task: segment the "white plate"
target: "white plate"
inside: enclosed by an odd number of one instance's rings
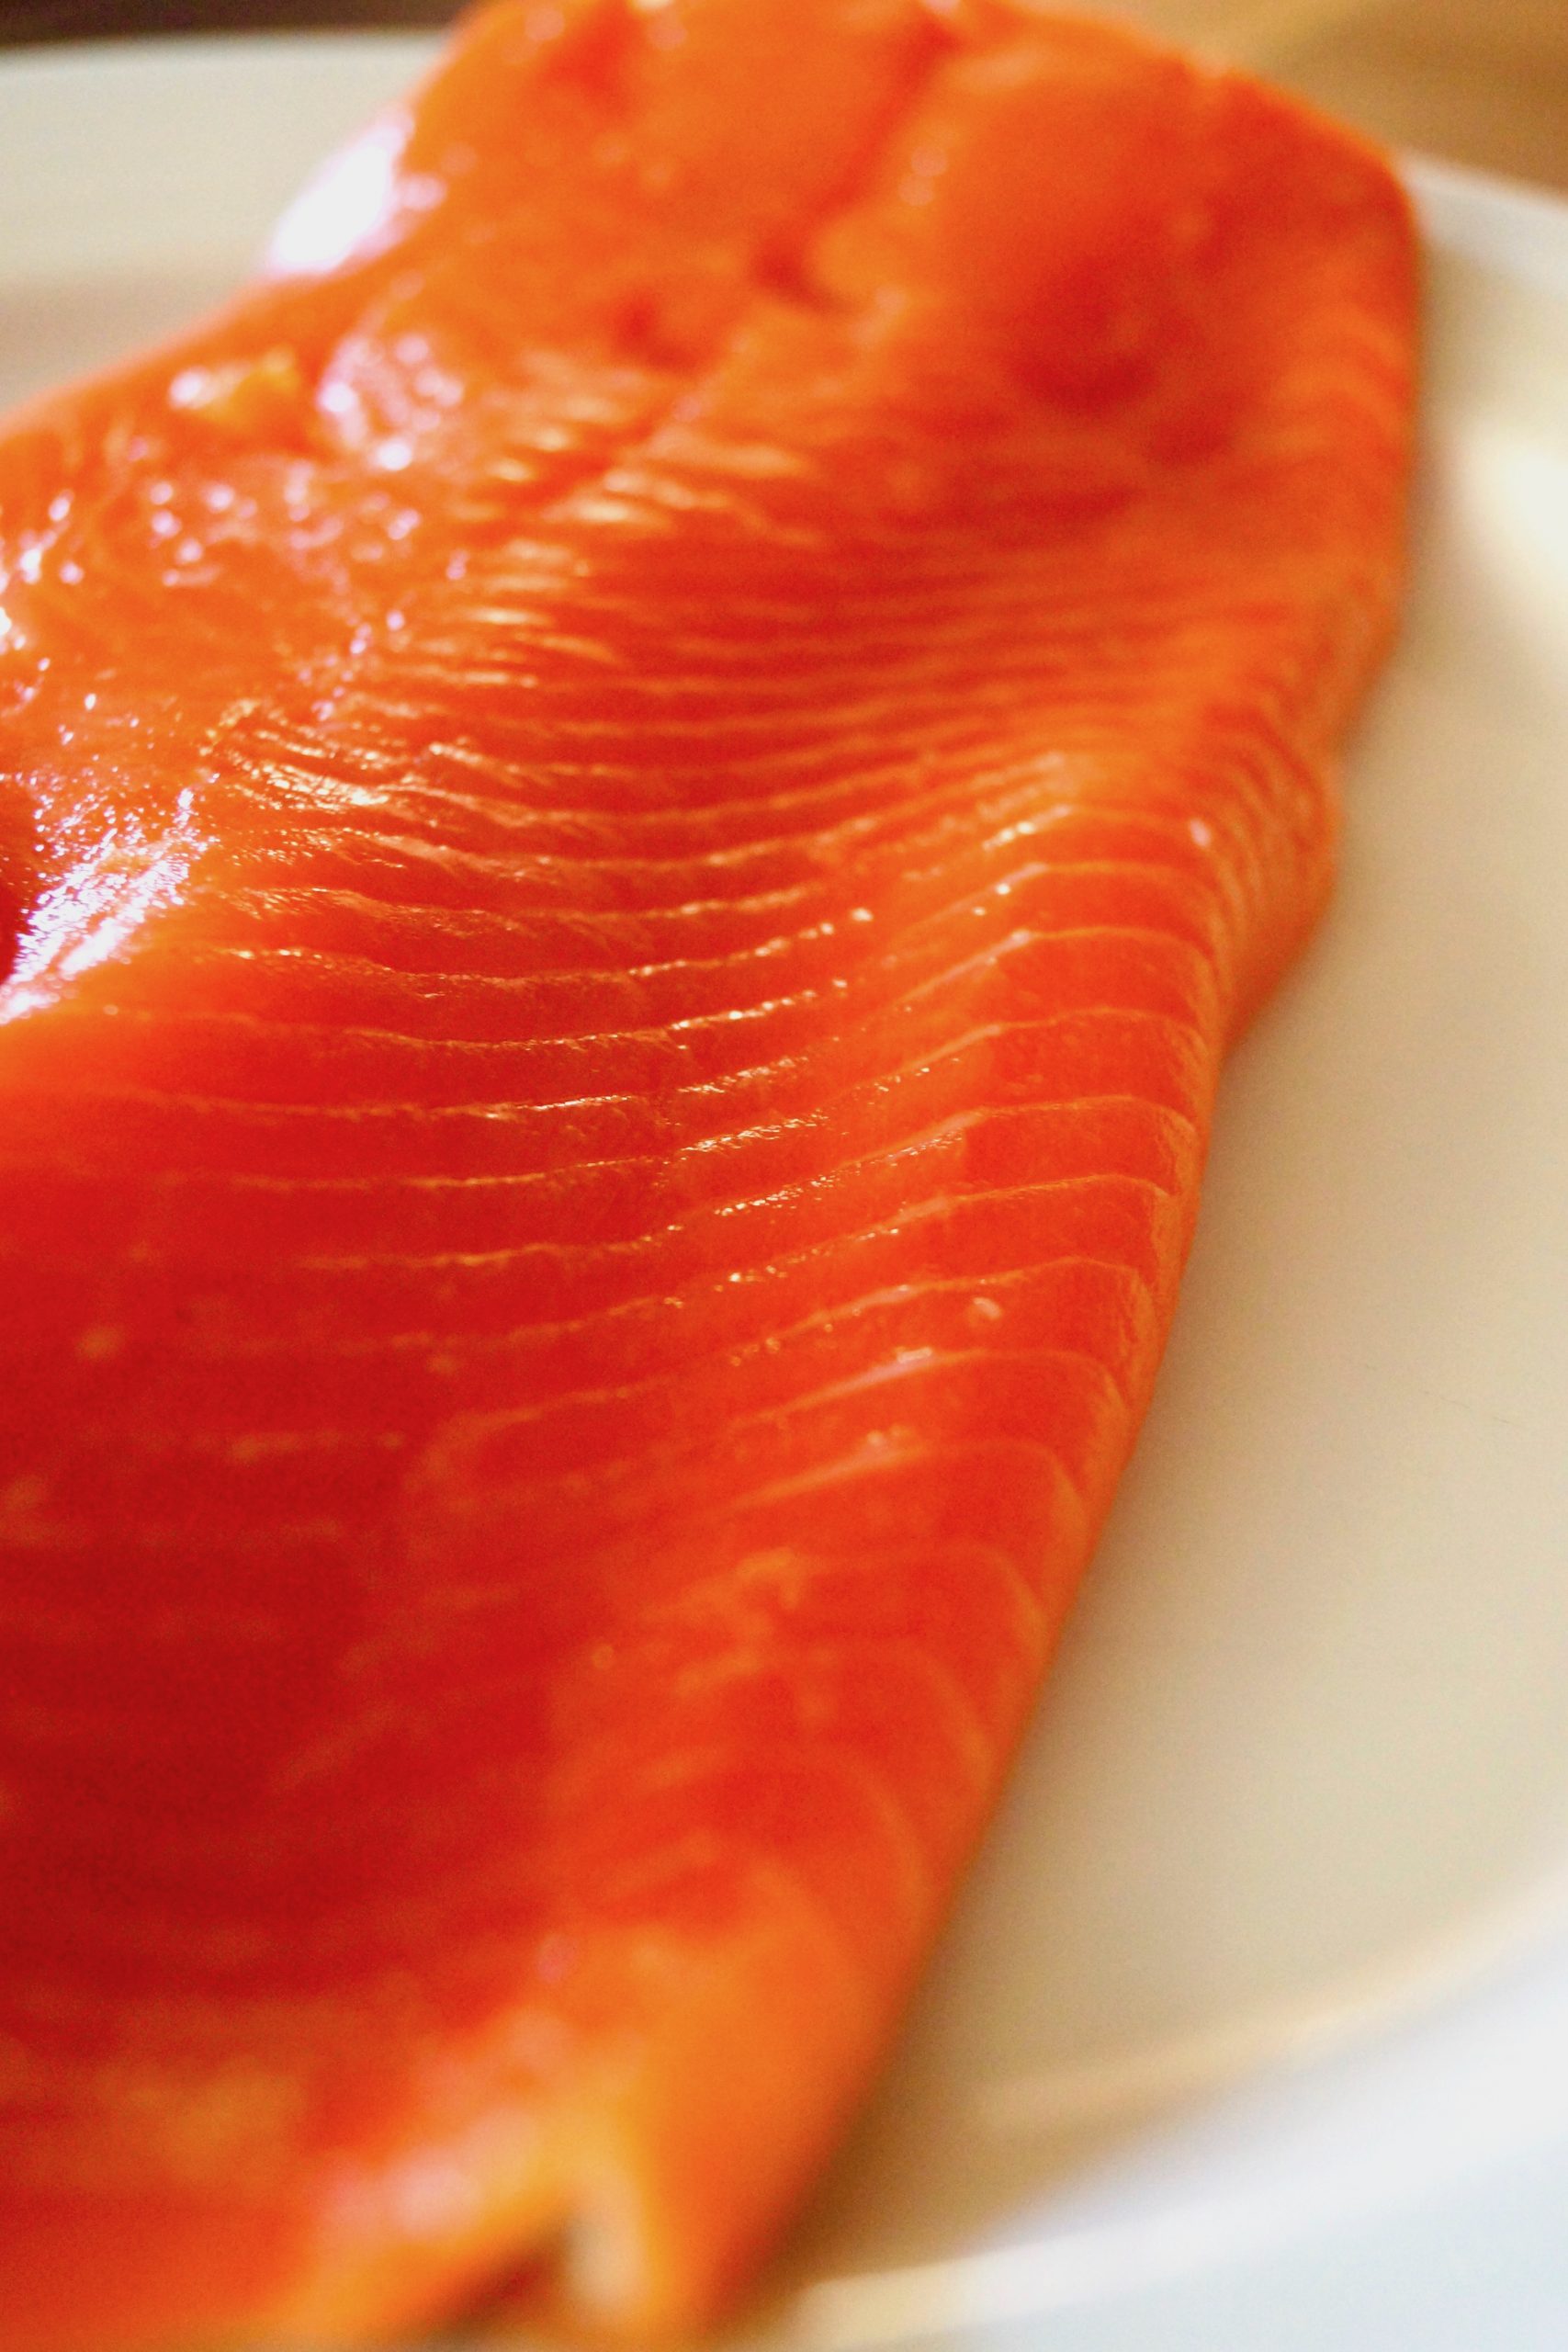
[[[1425,166],[1416,173],[1432,244],[1433,357],[1416,595],[1405,640],[1353,762],[1344,885],[1320,942],[1238,1055],[1225,1091],[1201,1233],[1160,1395],[1032,1743],[890,2075],[804,2229],[750,2346],[950,2343],[998,2352],[1560,2352],[1568,2336],[1568,207]],[[0,396],[28,390],[174,325],[234,278],[303,172],[428,53],[409,39],[323,36],[19,55],[0,66]]]

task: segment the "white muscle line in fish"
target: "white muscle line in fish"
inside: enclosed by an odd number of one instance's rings
[[[466,1196],[507,1197],[536,1189],[558,1195],[581,1177],[663,1177],[690,1162],[712,1161],[731,1151],[760,1152],[771,1145],[793,1148],[807,1133],[832,1148],[833,1125],[825,1119],[732,1130],[687,1141],[670,1152],[639,1152],[562,1163],[534,1170],[455,1174],[393,1171],[312,1176],[165,1168],[147,1181],[163,1194],[188,1190],[197,1199],[217,1195],[308,1203],[337,1200],[370,1204],[404,1194],[417,1200],[447,1196],[459,1205]],[[879,1143],[850,1158],[836,1155],[830,1167],[813,1170],[773,1193],[739,1192],[728,1200],[709,1193],[701,1204],[705,1211],[788,1199],[805,1183],[826,1181],[889,1160],[948,1135],[1050,1117],[1052,1114],[1089,1114],[1115,1106],[1145,1113],[1152,1123],[1179,1126],[1190,1137],[1196,1124],[1184,1114],[1139,1095],[1088,1092],[1053,1100],[980,1103],[922,1128],[889,1134]],[[20,1172],[102,1176],[96,1161],[17,1156],[0,1159],[0,1170],[11,1165]],[[1130,1172],[1107,1167],[1099,1173]]]
[[[623,1113],[648,1108],[648,1098],[640,1092],[611,1091],[534,1100],[481,1098],[434,1105],[418,1098],[334,1104],[272,1102],[250,1097],[124,1086],[96,1090],[85,1073],[80,1082],[81,1097],[110,1107],[141,1104],[186,1115],[204,1111],[230,1125],[258,1124],[266,1130],[358,1127],[412,1121],[423,1131],[446,1124],[461,1132],[469,1123],[514,1126],[548,1114],[600,1109]],[[1207,1033],[1192,1022],[1142,1007],[1090,1006],[1013,1020],[973,1024],[960,1035],[887,1068],[861,1073],[811,1102],[833,1111],[861,1094],[920,1075],[948,1058],[993,1046],[1006,1037],[1045,1039],[1058,1031],[1086,1023],[1130,1023],[1170,1046],[1203,1047]],[[786,1088],[791,1078],[801,1078],[801,1057],[791,1054],[716,1079],[702,1079],[671,1090],[666,1101],[682,1107],[701,1097],[726,1106],[747,1088]],[[1165,1103],[1174,1115],[1185,1115],[1177,1105]]]
[[[1137,867],[1087,861],[1072,865],[1037,861],[1009,866],[987,881],[969,882],[932,908],[909,905],[920,888],[944,873],[942,867],[908,869],[900,876],[899,906],[880,910],[842,907],[842,888],[826,881],[767,894],[756,902],[773,911],[807,895],[808,888],[832,909],[815,922],[764,935],[716,955],[676,956],[631,963],[611,946],[617,932],[636,933],[653,920],[672,924],[672,914],[555,914],[543,910],[528,919],[495,915],[496,935],[521,935],[536,951],[553,923],[570,933],[604,928],[606,954],[601,963],[558,966],[531,960],[525,974],[500,974],[481,968],[395,963],[365,951],[297,946],[231,947],[220,952],[259,967],[286,960],[313,970],[385,976],[416,987],[446,987],[515,992],[547,982],[558,985],[603,979],[645,982],[686,972],[707,975],[737,970],[837,936],[859,917],[879,925],[878,953],[857,959],[857,967],[881,967],[926,932],[963,913],[978,910],[999,894],[1054,885],[1104,879],[1124,881],[1136,876],[1170,882],[1184,878],[1174,868],[1146,865]],[[1198,932],[1189,909],[1179,922],[1172,921],[1168,935],[1201,948],[1209,944]],[[690,921],[702,911],[732,917],[740,902],[714,901],[708,910],[688,906],[678,910]],[[969,863],[984,866],[989,844],[982,844]]]
[[[920,1345],[882,1357],[859,1372],[726,1414],[727,1431],[773,1428],[827,1407],[962,1368],[979,1369],[998,1365],[1060,1365],[1089,1372],[1122,1403],[1130,1402],[1126,1386],[1105,1359],[1084,1349],[1044,1343],[1039,1345],[959,1349]],[[671,1362],[658,1377],[611,1384],[600,1388],[564,1388],[545,1402],[481,1415],[484,1437],[504,1438],[540,1427],[553,1417],[590,1408],[615,1408],[639,1398],[668,1396],[672,1408],[679,1406],[681,1384],[694,1371],[705,1374],[724,1363],[772,1363],[765,1339]],[[593,1465],[609,1476],[702,1450],[701,1441],[653,1440]],[[527,1484],[550,1485],[548,1476]]]
[[[862,1448],[792,1476],[738,1493],[725,1513],[743,1523],[747,1514],[794,1503],[862,1481],[885,1478],[913,1466],[942,1464],[957,1477],[968,1476],[977,1480],[977,1491],[984,1492],[983,1463],[989,1458],[1021,1458],[1047,1467],[1058,1488],[1066,1491],[1081,1526],[1087,1526],[1085,1496],[1046,1440],[992,1435],[964,1440],[923,1441]]]
[[[387,1054],[402,1062],[423,1063],[524,1061],[564,1046],[585,1055],[629,1047],[674,1048],[671,1059],[679,1062],[682,1044],[730,1031],[749,1031],[761,1023],[818,1004],[826,995],[837,1016],[840,1033],[811,1040],[815,1050],[840,1051],[860,1024],[895,1008],[912,1009],[945,989],[977,980],[1007,959],[1035,950],[1068,946],[1086,939],[1142,940],[1167,951],[1179,950],[1185,958],[1202,957],[1211,985],[1216,984],[1213,962],[1190,944],[1150,926],[1080,925],[1053,933],[1021,928],[973,956],[944,967],[896,996],[873,997],[871,1004],[852,1003],[816,988],[755,1003],[622,1029],[597,1029],[503,1038],[452,1038],[374,1024],[297,1021],[244,1011],[152,1012],[128,1001],[119,1008],[118,1029],[155,1024],[162,1034],[206,1035],[209,1057],[213,1032],[277,1043],[298,1062],[304,1046],[320,1044],[328,1065],[343,1066],[355,1048]],[[762,1065],[744,1063],[703,1074],[702,1083],[715,1084],[750,1076]],[[1072,1012],[1136,1012],[1138,1003],[1098,999]],[[800,1060],[799,1049],[777,1057],[785,1064]]]
[[[301,1272],[423,1271],[434,1269],[499,1269],[548,1259],[568,1261],[611,1256],[622,1262],[691,1238],[694,1230],[709,1224],[721,1227],[722,1254],[733,1264],[733,1217],[739,1213],[769,1211],[816,1192],[834,1190],[839,1171],[828,1171],[812,1189],[803,1185],[771,1195],[711,1207],[705,1204],[640,1236],[610,1242],[577,1244],[547,1240],[475,1251],[305,1253],[280,1262]],[[910,1225],[950,1213],[957,1207],[1094,1188],[1127,1189],[1168,1203],[1182,1193],[1151,1177],[1103,1170],[1080,1172],[1014,1185],[976,1185],[961,1192],[944,1192],[902,1206],[886,1219],[846,1234],[840,1229],[823,1238],[837,1246],[897,1233]]]

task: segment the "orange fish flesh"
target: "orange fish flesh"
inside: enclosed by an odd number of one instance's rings
[[[1408,208],[1382,159],[1275,94],[1110,30],[989,0],[512,0],[470,23],[427,88],[368,133],[290,218],[273,276],[180,345],[32,408],[0,440],[0,831],[14,950],[0,998],[5,1401],[0,1425],[0,2348],[99,2352],[243,2339],[343,2342],[446,2321],[525,2262],[573,2324],[648,2335],[708,2319],[739,2290],[833,2144],[883,2052],[992,1801],[1147,1398],[1189,1238],[1222,1050],[1311,926],[1333,859],[1336,754],[1393,624],[1410,430],[1415,269]]]

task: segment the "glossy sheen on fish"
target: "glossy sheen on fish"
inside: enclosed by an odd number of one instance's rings
[[[375,129],[288,220],[273,277],[186,344],[30,411],[0,444],[0,871],[17,944],[0,998],[0,2347],[21,2352],[340,2338],[446,2321],[526,2265],[575,2321],[655,2332],[718,2310],[773,2237],[861,2095],[983,1822],[1149,1391],[1188,1238],[1222,1047],[1308,928],[1331,865],[1334,756],[1393,616],[1411,395],[1412,232],[1382,163],[1272,94],[1111,33],[980,0],[516,0],[476,20],[418,101]]]

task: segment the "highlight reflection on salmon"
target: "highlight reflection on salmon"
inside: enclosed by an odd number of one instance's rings
[[[443,2322],[527,2261],[576,2320],[650,2332],[716,2312],[773,2239],[864,2088],[992,1799],[1147,1396],[1188,1239],[1222,1047],[1309,927],[1331,864],[1334,755],[1392,623],[1408,431],[1413,266],[1406,207],[1380,160],[1279,97],[1118,35],[987,0],[513,0],[472,23],[434,81],[291,217],[275,277],[183,345],[31,410],[0,444],[0,854],[17,944],[0,998],[5,1385],[0,1427],[0,2346],[12,2352],[342,2338]]]

